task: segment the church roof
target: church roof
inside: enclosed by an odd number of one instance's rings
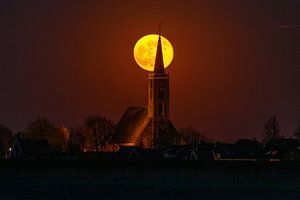
[[[115,135],[111,138],[110,143],[114,144],[131,145],[135,146],[138,145],[142,135],[146,133],[151,133],[151,128],[152,118],[148,117],[147,113],[148,111],[147,107],[139,106],[137,107],[129,107],[124,114],[116,126]],[[167,136],[172,136],[178,139],[179,141],[180,137],[176,129],[170,120],[169,121],[169,132]]]
[[[116,133],[112,138],[110,142],[113,143],[135,143],[136,141],[143,132],[144,130],[148,125],[151,120],[151,119],[147,117],[147,107],[139,106],[137,107],[129,107],[124,114],[120,120],[116,127]]]

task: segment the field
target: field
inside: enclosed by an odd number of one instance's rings
[[[254,162],[203,162],[181,161],[158,161],[94,160],[2,160],[0,163],[0,199],[202,199],[206,200],[217,199],[300,199],[300,163],[276,163]]]

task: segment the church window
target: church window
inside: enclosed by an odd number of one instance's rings
[[[157,115],[160,117],[164,117],[165,115],[165,107],[164,102],[159,102],[158,105]]]
[[[160,88],[158,92],[158,98],[163,99],[165,98],[165,89],[164,88]]]

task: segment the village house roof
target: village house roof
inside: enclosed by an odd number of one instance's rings
[[[13,142],[12,153],[12,157],[24,157],[22,158],[29,157],[39,157],[43,156],[47,154],[49,150],[49,145],[47,140],[45,139],[16,139],[14,143]]]
[[[265,157],[266,160],[275,161],[279,161],[300,160],[300,144],[298,140],[296,139],[278,139],[271,141],[265,145],[264,151]]]
[[[144,149],[144,148],[123,146],[124,147],[120,147],[119,151],[117,153],[117,158],[120,159],[132,159],[149,160],[156,160],[163,159],[163,151],[160,149]]]

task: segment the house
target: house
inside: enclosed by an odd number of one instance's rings
[[[167,148],[163,151],[164,158],[168,159],[183,160],[203,160],[201,161],[215,160],[215,158],[213,150],[213,144],[205,143],[200,143],[202,144],[192,145],[174,145]]]
[[[208,161],[212,160],[216,160],[216,158],[214,152],[214,144],[208,143],[201,143],[199,144],[194,146],[193,151],[194,151],[196,156],[195,159],[197,160]]]
[[[197,157],[195,149],[190,145],[172,145],[174,146],[167,147],[163,152],[164,158],[166,159],[183,160],[197,160]]]
[[[118,152],[117,153],[117,159],[122,159],[129,160],[127,159],[134,160],[159,160],[163,159],[163,155],[162,150],[158,149],[146,149],[138,147],[125,146],[121,146]]]
[[[262,149],[262,145],[258,142],[256,140],[246,139],[241,139],[236,142],[237,143],[231,144],[227,144],[219,145],[221,146],[215,148],[216,156],[217,160],[231,160],[250,161],[256,161],[263,158]]]
[[[23,139],[17,138],[13,143],[11,150],[10,157],[13,158],[17,159],[24,158],[44,158],[48,156],[49,154],[49,145],[47,140],[45,139]]]
[[[234,151],[233,147],[234,145],[230,143],[224,143],[216,142],[213,147],[213,151],[214,159],[216,160],[220,160],[227,159],[231,157],[233,151]]]
[[[300,160],[300,144],[298,140],[290,138],[291,139],[279,139],[273,140],[266,144],[265,143],[264,154],[264,159],[268,161],[291,161]]]
[[[185,146],[176,145],[168,147],[163,151],[164,158],[169,159],[186,159],[186,160],[188,159],[190,155],[185,155],[187,154],[186,149],[187,147]],[[190,152],[192,151],[190,148]]]
[[[237,159],[243,159],[247,160],[252,159],[261,159],[262,155],[262,144],[261,144],[255,140],[247,139],[240,139],[234,144],[234,148],[233,157]]]

